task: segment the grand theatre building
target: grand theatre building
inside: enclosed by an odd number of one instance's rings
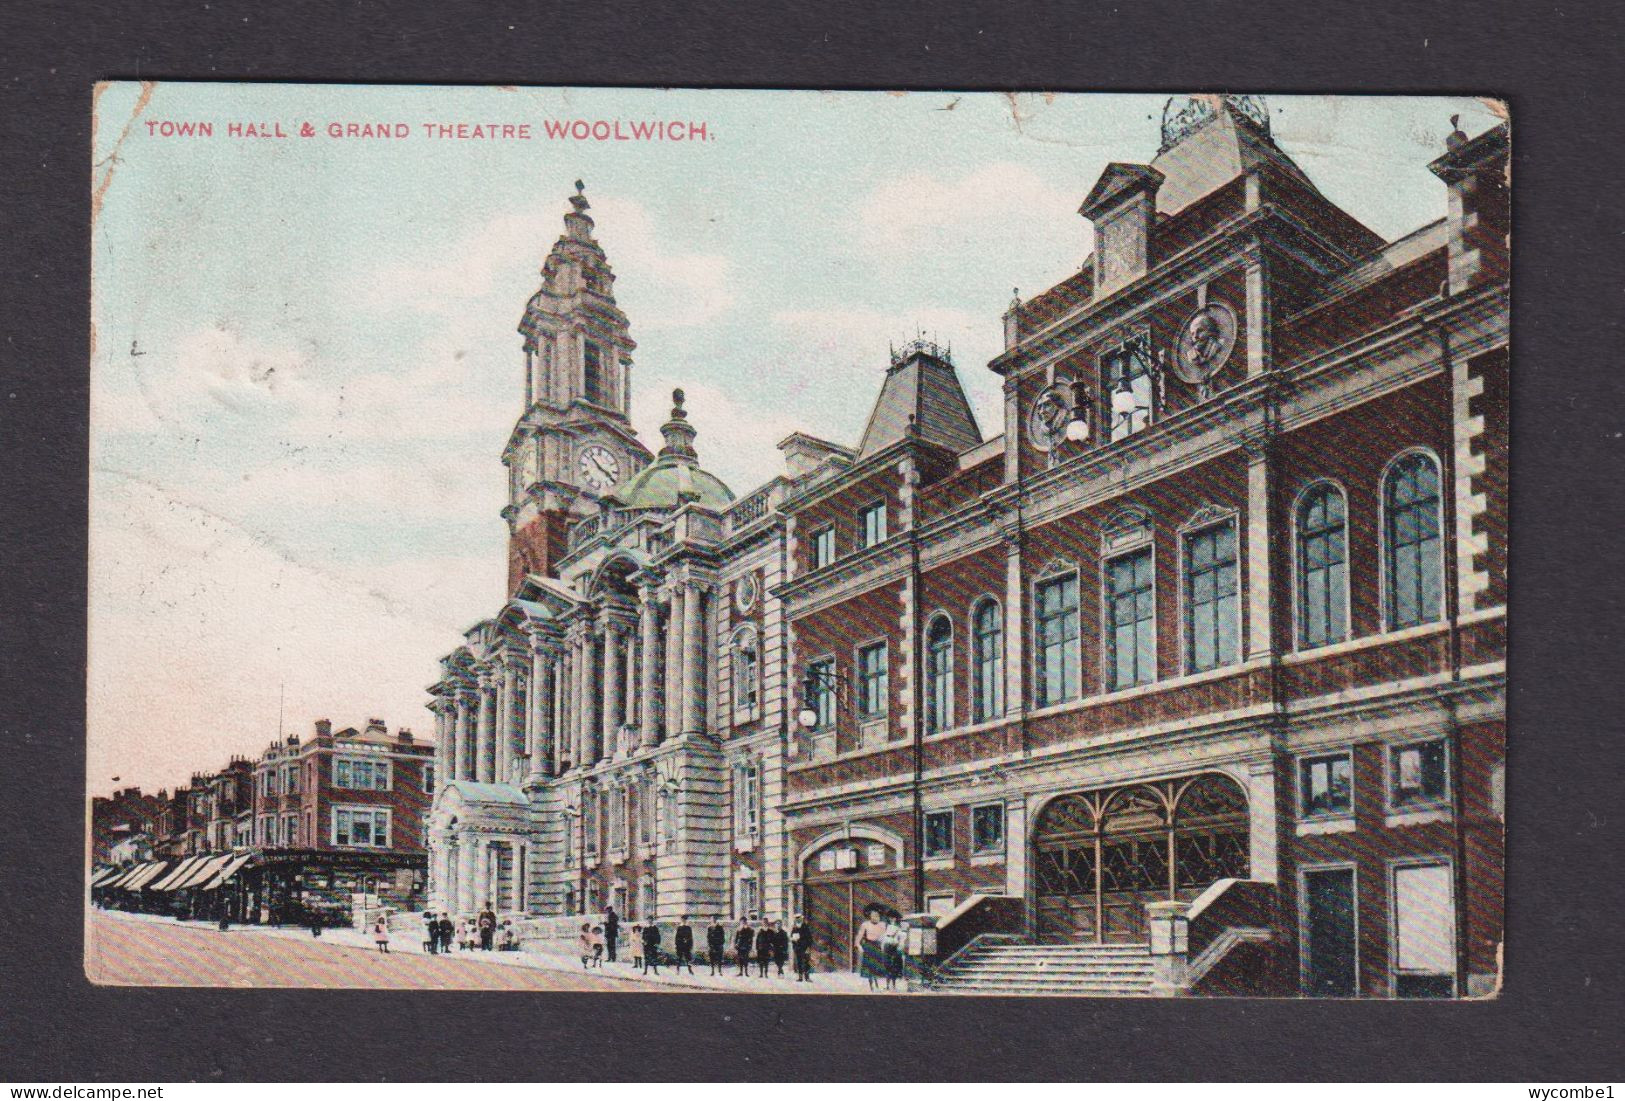
[[[1389,242],[1331,203],[1271,138],[1268,112],[1255,96],[1171,99],[1151,163],[1111,163],[1081,201],[1095,244],[1077,274],[1003,314],[1003,351],[986,367],[1003,380],[1004,424],[978,426],[948,353],[924,340],[891,352],[862,439],[839,444],[796,433],[781,443],[782,473],[738,495],[713,475],[678,393],[654,453],[629,428],[634,344],[580,187],[522,318],[524,409],[502,454],[510,488],[509,600],[447,656],[432,692],[442,776],[430,831],[433,903],[464,913],[488,903],[546,933],[613,906],[630,921],[808,915],[824,968],[849,967],[853,929],[869,905],[933,916],[946,988],[1133,992],[1158,973],[1182,991],[1409,997],[1481,995],[1497,986],[1502,935],[1508,357],[1508,128],[1451,136],[1433,163],[1441,218]]]

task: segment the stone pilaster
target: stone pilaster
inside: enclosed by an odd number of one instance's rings
[[[640,599],[641,665],[639,685],[640,746],[645,749],[651,749],[659,743],[661,730],[660,717],[657,712],[657,687],[660,675],[659,668],[660,648],[659,611],[653,586],[646,583],[639,590]]]

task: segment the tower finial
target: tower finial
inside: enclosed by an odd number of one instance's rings
[[[668,421],[660,428],[664,443],[659,456],[681,458],[692,460],[697,456],[692,444],[697,432],[688,421],[684,407],[685,395],[683,389],[677,388],[672,391],[673,406]]]

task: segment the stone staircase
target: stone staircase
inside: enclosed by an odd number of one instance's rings
[[[1121,944],[1039,945],[1012,942],[1002,939],[974,942],[948,961],[930,986],[933,992],[963,994],[1107,996],[1151,996],[1154,965],[1147,944]]]

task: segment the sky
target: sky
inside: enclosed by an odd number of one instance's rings
[[[88,745],[88,788],[170,787],[322,719],[433,731],[425,689],[464,630],[501,607],[506,567],[502,449],[522,408],[523,350],[515,329],[580,178],[635,341],[633,426],[655,447],[674,386],[684,388],[702,462],[741,495],[779,472],[778,442],[795,429],[855,445],[894,345],[922,333],[949,344],[985,436],[1002,432],[998,379],[987,370],[1013,290],[1029,298],[1080,269],[1091,237],[1076,209],[1108,161],[1150,161],[1166,96],[487,88],[116,83],[97,95],[91,186],[94,190]],[[1472,136],[1499,122],[1491,105],[1461,97],[1268,97],[1274,137],[1326,195],[1390,240],[1445,214],[1445,188],[1425,167],[1442,150],[1452,114]],[[547,139],[545,122],[673,120],[704,125],[703,140],[598,142]],[[530,124],[530,141],[432,137],[429,124]],[[406,125],[407,138],[328,137],[331,123]],[[287,137],[231,137],[231,123],[283,132]],[[184,123],[212,123],[214,136],[164,134]]]

